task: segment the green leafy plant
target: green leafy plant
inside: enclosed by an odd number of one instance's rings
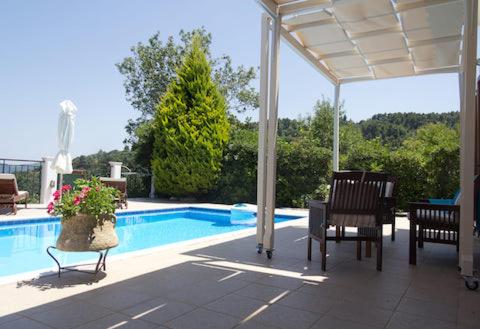
[[[200,36],[193,39],[191,48],[185,56],[182,66],[177,71],[177,79],[173,80],[157,109],[155,117],[155,138],[152,168],[155,179],[155,188],[158,193],[173,196],[188,196],[205,193],[213,187],[217,180],[220,171],[223,151],[229,137],[229,123],[227,117],[225,100],[211,77],[211,68],[201,44]]]
[[[111,187],[107,187],[101,183],[99,179],[94,177],[91,180],[79,179],[75,181],[75,187],[73,188],[69,185],[64,185],[58,190],[53,193],[54,200],[50,202],[47,208],[48,213],[52,215],[62,216],[62,221],[73,219],[79,213],[92,216],[99,220],[100,224],[106,219],[113,220],[116,207],[116,200],[119,195],[119,191]]]

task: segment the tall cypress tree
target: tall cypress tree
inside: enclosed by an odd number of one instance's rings
[[[206,192],[216,183],[221,167],[221,162],[224,148],[228,139],[229,129],[229,123],[227,118],[225,101],[211,77],[211,69],[201,45],[200,37],[194,37],[191,48],[186,54],[182,64],[177,71],[177,78],[172,81],[157,107],[155,115],[155,139],[152,163],[156,191],[162,194],[174,196],[185,196],[198,194]]]

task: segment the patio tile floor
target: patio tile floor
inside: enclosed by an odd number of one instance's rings
[[[375,256],[357,261],[355,257],[355,243],[329,243],[327,269],[324,274],[320,269],[318,244],[314,243],[313,262],[306,261],[306,220],[298,220],[276,230],[276,248],[272,261],[255,252],[255,236],[250,233],[238,232],[229,237],[217,238],[169,248],[130,258],[111,260],[106,273],[94,277],[79,273],[64,273],[60,279],[55,276],[48,276],[16,283],[0,285],[0,296],[8,296],[8,301],[0,303],[0,328],[59,328],[235,328],[250,329],[353,328],[357,329],[378,328],[414,328],[463,329],[478,328],[480,321],[480,292],[467,291],[456,268],[457,254],[454,247],[426,244],[424,249],[418,251],[418,266],[408,266],[408,221],[404,218],[398,218],[397,242],[390,242],[387,225],[384,243],[384,271],[375,271]]]

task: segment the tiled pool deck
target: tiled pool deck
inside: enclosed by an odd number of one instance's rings
[[[375,271],[375,257],[357,262],[354,242],[328,243],[329,254],[326,273],[320,270],[318,244],[314,243],[313,262],[306,262],[306,220],[302,219],[279,224],[276,230],[276,249],[272,261],[255,252],[254,230],[235,232],[221,238],[215,237],[170,247],[138,256],[109,261],[106,272],[94,277],[79,273],[65,273],[60,279],[55,276],[0,285],[0,328],[283,328],[287,329],[318,328],[446,328],[472,329],[480,327],[480,292],[467,291],[456,269],[457,254],[454,247],[428,244],[418,254],[418,267],[408,266],[408,221],[404,218],[398,218],[397,241],[391,242],[387,225],[384,243],[384,268],[382,272]],[[145,204],[130,202],[130,210],[137,207],[166,208],[173,204]],[[33,209],[29,217],[39,217]]]

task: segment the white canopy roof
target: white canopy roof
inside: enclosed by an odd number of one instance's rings
[[[271,15],[282,15],[282,37],[334,84],[356,81],[418,75],[435,73],[458,72],[460,63],[464,17],[464,1],[460,0],[258,0]]]

